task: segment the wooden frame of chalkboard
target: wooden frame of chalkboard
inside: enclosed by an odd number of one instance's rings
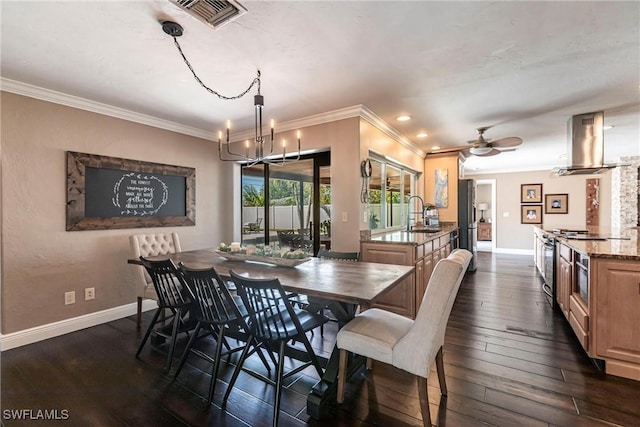
[[[168,165],[68,151],[67,156],[67,176],[66,231],[154,227],[187,226],[195,225],[195,168]]]

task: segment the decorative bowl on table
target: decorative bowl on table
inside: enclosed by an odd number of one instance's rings
[[[233,243],[229,245],[221,243],[216,252],[219,255],[228,260],[235,261],[248,261],[265,263],[285,267],[294,267],[310,260],[309,254],[301,250],[278,249],[278,247],[266,246],[243,246]]]

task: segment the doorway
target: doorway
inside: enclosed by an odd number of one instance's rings
[[[476,179],[476,209],[478,209],[477,217],[479,218],[477,228],[477,251],[491,252],[496,249],[496,222],[497,218],[496,214],[497,210],[496,197],[496,179]]]

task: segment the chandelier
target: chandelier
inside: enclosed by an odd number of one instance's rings
[[[177,39],[183,34],[183,28],[177,23],[170,21],[162,21],[161,24],[164,32],[173,37],[175,45],[185,63],[198,83],[210,93],[223,100],[234,100],[242,98],[256,85],[257,93],[254,98],[255,135],[253,140],[246,140],[242,142],[232,142],[230,136],[231,121],[227,121],[225,142],[222,138],[222,131],[218,131],[218,153],[220,161],[237,161],[244,162],[250,166],[260,163],[266,163],[278,165],[299,160],[301,155],[300,144],[300,131],[297,132],[297,152],[292,155],[286,151],[286,142],[283,138],[281,143],[282,151],[278,150],[274,141],[274,121],[271,119],[268,141],[263,134],[263,128],[262,111],[264,107],[264,97],[260,94],[261,84],[261,71],[257,70],[257,75],[246,90],[235,96],[225,96],[205,85],[195,72],[192,66],[184,54]],[[242,146],[239,152],[237,146]]]

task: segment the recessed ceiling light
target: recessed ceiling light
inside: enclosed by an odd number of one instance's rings
[[[419,138],[425,138],[429,135],[425,132],[422,132],[415,135]]]
[[[409,115],[403,115],[399,116],[395,119],[402,122],[407,121],[411,119],[411,116]]]
[[[438,150],[442,147],[435,145],[431,147],[431,150]]]
[[[603,130],[608,130],[614,128],[614,125],[605,125],[604,127],[603,125]]]

